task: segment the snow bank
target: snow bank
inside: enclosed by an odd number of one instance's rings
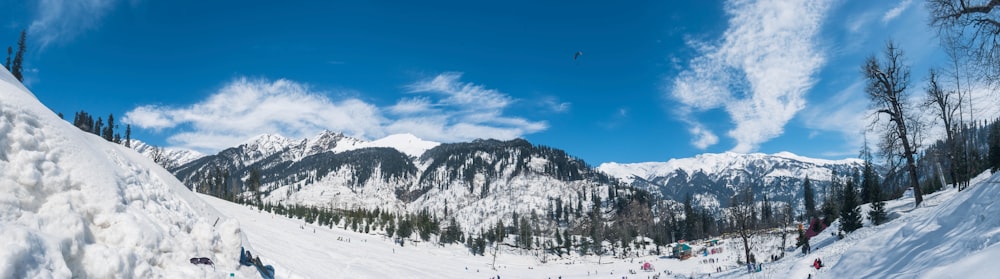
[[[1000,175],[994,175],[988,179],[962,192],[958,193],[951,199],[935,204],[925,200],[921,207],[908,214],[911,218],[895,221],[873,236],[865,238],[846,251],[840,261],[831,271],[831,278],[982,278],[995,277],[1000,270],[1000,266],[986,263],[995,262],[1000,254],[1000,217],[1000,205],[994,202],[1000,198]]]
[[[81,277],[101,278],[168,277],[178,278],[227,276],[208,267],[191,265],[189,259],[193,257],[210,257],[221,269],[236,268],[240,246],[239,227],[236,221],[227,219],[194,195],[170,174],[148,159],[131,150],[75,128],[43,105],[5,70],[0,70],[0,194],[0,263],[0,278],[58,278]]]

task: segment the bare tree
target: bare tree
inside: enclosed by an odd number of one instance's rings
[[[927,7],[930,12],[930,25],[937,28],[942,40],[954,42],[943,44],[947,48],[957,48],[976,66],[977,74],[983,81],[996,85],[1000,85],[1000,13],[995,13],[994,9],[1000,7],[1000,0],[928,0]]]
[[[883,114],[889,117],[889,127],[883,131],[887,147],[891,148],[889,153],[899,153],[906,161],[906,167],[909,173],[911,186],[915,197],[915,206],[919,206],[923,199],[921,190],[919,186],[915,157],[917,140],[916,139],[918,129],[915,120],[909,114],[907,89],[910,76],[909,67],[903,64],[903,52],[890,40],[886,46],[885,61],[879,61],[873,54],[868,58],[862,67],[862,71],[867,81],[866,92],[872,102],[872,106],[876,111],[875,122],[879,120],[878,116]]]
[[[149,157],[156,163],[165,169],[169,169],[169,168],[173,167],[174,163],[167,155],[162,148],[155,146],[150,145],[151,150]]]
[[[732,197],[731,207],[727,208],[730,225],[737,235],[742,239],[747,262],[752,262],[751,257],[751,245],[750,241],[757,229],[756,207],[754,203],[754,195],[749,185]]]
[[[788,228],[791,227],[794,221],[794,213],[792,207],[790,203],[785,203],[781,208],[781,218],[779,221],[781,225],[782,242],[781,251],[781,257],[784,257],[784,253],[786,249],[786,241],[788,232]]]
[[[946,132],[946,152],[945,156],[950,166],[949,175],[953,183],[957,182],[955,168],[956,139],[954,133],[957,128],[955,121],[957,114],[961,104],[961,97],[954,91],[947,91],[943,89],[938,80],[938,76],[937,71],[932,69],[929,74],[928,80],[928,84],[926,88],[927,98],[924,105],[933,108],[937,118],[941,120]]]

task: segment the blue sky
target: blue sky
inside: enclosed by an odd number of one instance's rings
[[[26,84],[44,104],[71,120],[73,112],[83,110],[102,116],[111,113],[133,125],[133,137],[158,145],[188,148],[211,153],[266,132],[293,138],[305,138],[327,129],[370,140],[397,133],[411,133],[425,139],[446,142],[485,138],[526,138],[534,143],[562,148],[590,163],[661,161],[709,152],[789,152],[820,158],[857,157],[867,110],[859,68],[865,57],[882,50],[887,38],[897,40],[912,65],[914,90],[921,88],[928,68],[945,63],[933,31],[927,27],[923,1],[740,0],[736,1],[632,1],[621,4],[598,1],[292,1],[146,1],[142,0],[2,1],[0,41],[13,45],[21,29],[29,29]]]

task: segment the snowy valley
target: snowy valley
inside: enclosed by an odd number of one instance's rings
[[[780,228],[759,232],[752,240],[754,253],[764,261],[759,272],[748,272],[742,262],[742,241],[730,236],[687,241],[696,253],[685,261],[668,256],[677,243],[656,247],[655,240],[640,235],[624,246],[608,240],[593,246],[607,253],[584,253],[592,219],[609,218],[614,225],[645,214],[634,205],[616,206],[616,201],[648,201],[650,192],[661,197],[676,197],[673,176],[706,176],[705,185],[718,187],[716,202],[744,180],[771,182],[806,176],[821,181],[835,169],[856,169],[858,161],[815,161],[787,154],[708,154],[691,159],[633,165],[606,164],[596,169],[560,150],[518,140],[439,144],[404,135],[368,142],[329,132],[301,141],[266,135],[215,155],[199,156],[193,153],[165,152],[182,164],[170,166],[173,174],[140,153],[81,131],[57,117],[6,71],[0,71],[0,191],[0,245],[0,278],[261,278],[258,269],[238,263],[244,248],[275,268],[274,278],[677,278],[991,278],[1000,268],[990,264],[999,255],[1000,211],[1000,176],[983,173],[962,193],[952,187],[927,195],[923,205],[915,208],[911,197],[888,201],[889,222],[876,226],[866,221],[863,228],[838,239],[839,221],[812,239],[813,252],[805,256],[794,247],[794,232],[786,246],[779,241]],[[316,219],[306,220],[260,210],[261,205],[241,205],[190,190],[208,190],[210,185],[197,183],[216,169],[227,170],[234,195],[262,194],[262,202],[344,209],[364,208],[396,213],[432,212],[436,216],[452,216],[471,233],[461,235],[470,244],[497,222],[517,223],[516,213],[542,220],[544,234],[531,236],[526,250],[515,236],[494,243],[477,254],[461,242],[448,245],[439,241],[440,231],[427,241],[416,235],[400,237],[385,227],[361,220],[366,232],[349,226],[347,217],[328,224]],[[798,199],[796,182],[788,182],[770,194]],[[555,248],[553,231],[573,240],[569,249]],[[254,191],[243,186],[252,172],[259,172],[262,184]],[[558,200],[566,210],[549,222],[547,212]],[[213,265],[194,265],[190,258],[209,257]],[[599,214],[586,213],[595,197]],[[810,266],[818,257],[825,263],[820,270]],[[655,270],[641,270],[646,262]]]

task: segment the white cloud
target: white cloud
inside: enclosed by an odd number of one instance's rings
[[[385,121],[377,107],[356,99],[350,99],[334,102],[321,93],[313,91],[305,85],[287,80],[270,81],[241,78],[231,82],[217,92],[201,102],[185,107],[140,106],[126,113],[125,121],[141,128],[159,129],[178,128],[183,131],[169,137],[168,142],[172,145],[199,150],[215,150],[236,145],[253,136],[264,133],[274,133],[296,138],[310,136],[324,129],[340,131],[360,137],[384,135],[380,125]]]
[[[668,92],[671,98],[682,104],[675,112],[694,128],[688,130],[697,139],[692,142],[701,149],[718,142],[716,137],[695,119],[693,113],[719,108],[724,108],[736,126],[726,134],[736,140],[735,152],[750,152],[756,150],[759,145],[783,133],[784,125],[805,106],[804,94],[816,83],[814,76],[826,60],[815,45],[821,24],[829,5],[828,1],[791,1],[775,0],[745,1],[733,0],[726,3],[726,11],[730,18],[728,28],[716,44],[694,41],[688,43],[701,54],[689,61],[688,68],[675,77]]]
[[[170,145],[211,153],[220,149],[237,145],[254,136],[265,133],[279,134],[290,138],[302,138],[312,136],[323,130],[339,131],[354,137],[372,139],[395,133],[410,133],[429,140],[442,141],[457,141],[483,138],[512,139],[547,129],[547,124],[521,118],[504,116],[503,109],[514,100],[503,93],[472,84],[459,82],[455,73],[448,73],[456,78],[438,76],[431,80],[417,82],[410,88],[421,88],[421,92],[432,92],[445,97],[422,96],[401,99],[394,105],[382,108],[354,98],[336,101],[329,99],[326,93],[314,90],[303,84],[283,79],[273,81],[242,78],[234,80],[204,100],[188,106],[174,107],[147,105],[137,107],[125,114],[125,122],[141,128],[175,132],[166,139]],[[485,108],[477,96],[496,101],[503,100],[503,107],[496,104]],[[435,86],[417,87],[431,84]]]
[[[537,122],[515,117],[504,116],[503,110],[515,102],[510,96],[494,89],[489,89],[484,86],[460,81],[462,73],[456,72],[449,72],[405,86],[411,94],[429,93],[428,100],[433,96],[444,96],[434,102],[429,101],[419,104],[425,108],[436,108],[436,110],[426,110],[420,113],[413,113],[389,126],[392,132],[408,132],[423,138],[442,141],[457,141],[481,138],[511,139],[527,134],[538,132],[548,128],[547,123],[543,121]],[[413,107],[412,101],[409,106]]]
[[[692,141],[692,145],[700,149],[704,149],[717,143],[718,143],[718,137],[713,133],[699,124],[694,124],[688,131],[695,137]]]
[[[420,81],[407,86],[411,93],[438,93],[446,96],[439,104],[472,109],[502,109],[509,105],[512,101],[511,97],[492,89],[488,89],[483,86],[459,81],[463,73],[453,72],[447,72],[436,76],[432,79]]]
[[[543,107],[548,109],[553,112],[560,113],[568,112],[571,108],[571,103],[567,102],[561,102],[558,98],[551,96],[543,97],[540,102]]]
[[[866,34],[867,29],[866,31],[865,27],[876,17],[877,17],[877,13],[870,11],[864,11],[866,12],[861,12],[848,16],[845,27],[851,34]]]
[[[399,100],[396,105],[391,106],[389,109],[390,112],[401,115],[419,114],[422,113],[434,112],[433,104],[426,98],[419,98],[415,98],[403,99]]]
[[[35,17],[28,29],[29,36],[38,41],[40,48],[44,48],[53,43],[71,40],[76,36],[83,32],[96,27],[101,19],[113,8],[118,0],[39,0]]]
[[[837,133],[844,138],[846,146],[832,146],[829,148],[841,150],[827,154],[856,154],[864,142],[863,133],[869,126],[871,121],[869,117],[872,113],[869,107],[869,100],[864,91],[865,81],[857,80],[846,88],[827,99],[822,101],[822,105],[810,106],[802,115],[803,124],[807,127],[814,130],[813,134],[819,131]]]
[[[911,4],[913,0],[906,0],[899,2],[900,3],[888,11],[883,15],[882,20],[883,24],[886,24],[901,15],[903,11],[905,11]]]

